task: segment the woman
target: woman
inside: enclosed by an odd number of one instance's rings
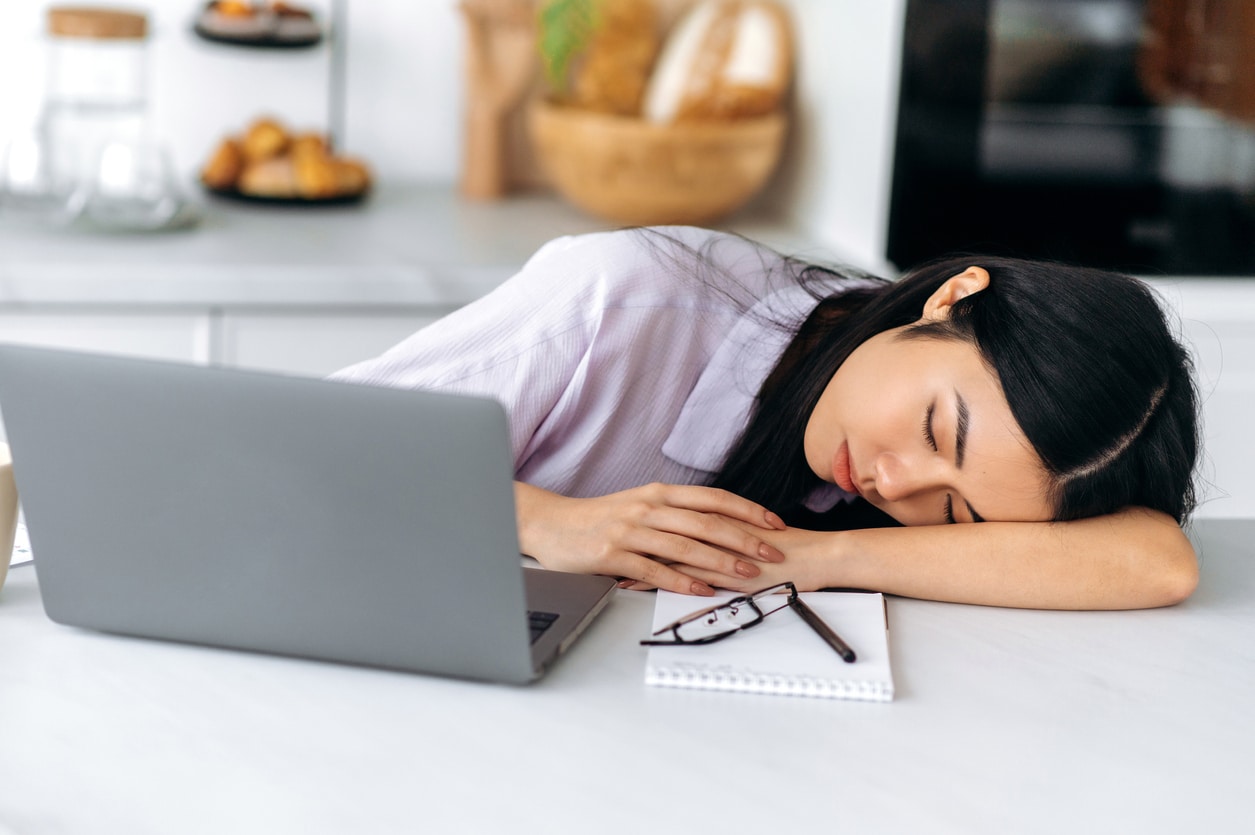
[[[380,357],[339,372],[344,380],[487,395],[502,401],[510,415],[521,547],[548,568],[615,575],[624,587],[709,595],[715,586],[749,590],[790,578],[801,588],[856,587],[937,600],[1044,608],[1133,608],[1174,604],[1188,596],[1198,581],[1195,555],[1180,527],[1193,506],[1191,479],[1197,451],[1196,402],[1186,351],[1171,337],[1156,301],[1142,284],[1124,276],[1051,264],[973,257],[926,265],[892,283],[801,264],[734,235],[678,227],[580,236],[550,242],[498,290],[417,333]]]

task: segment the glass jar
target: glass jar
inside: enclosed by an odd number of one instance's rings
[[[147,18],[143,13],[105,8],[51,7],[47,15],[48,52],[47,80],[38,134],[47,168],[45,179],[59,195],[61,220],[71,220],[82,212],[96,182],[102,151],[113,144],[137,145],[142,139],[146,119],[148,88],[147,75]]]

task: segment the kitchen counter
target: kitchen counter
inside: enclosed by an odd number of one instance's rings
[[[0,308],[63,306],[251,307],[258,306],[364,308],[392,307],[451,308],[472,300],[506,279],[543,243],[557,236],[615,228],[547,194],[526,195],[495,202],[475,203],[460,198],[452,188],[439,186],[394,186],[379,189],[358,206],[295,207],[254,204],[221,198],[205,198],[202,223],[192,228],[149,234],[119,234],[22,228],[0,214]],[[732,217],[727,227],[784,249],[825,257],[790,226],[753,213]]]

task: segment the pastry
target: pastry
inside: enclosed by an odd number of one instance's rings
[[[228,137],[219,144],[201,171],[201,179],[208,188],[219,190],[233,189],[244,167],[245,160],[240,142],[234,138]]]
[[[734,119],[765,115],[780,107],[792,78],[792,43],[789,18],[780,4],[771,0],[702,0],[681,18],[667,38],[647,86],[643,108],[644,118],[657,123],[709,119]]]
[[[368,166],[363,161],[353,158],[344,157],[336,159],[336,172],[338,188],[341,194],[352,195],[362,194],[369,190],[371,182],[371,174]]]
[[[250,163],[264,160],[280,155],[287,149],[290,138],[284,127],[276,120],[269,118],[259,118],[247,130],[243,139],[243,149],[245,157]]]
[[[314,132],[290,133],[283,124],[272,118],[261,118],[254,121],[243,136],[226,138],[217,147],[201,172],[201,179],[208,188],[259,198],[315,202],[360,197],[371,188],[371,174],[365,163],[360,160],[334,155],[324,134]]]
[[[321,36],[321,29],[311,13],[305,9],[281,2],[271,3],[271,9],[275,16],[274,38],[280,42],[292,44],[316,42]]]
[[[274,14],[256,8],[252,3],[241,0],[215,0],[208,4],[197,19],[195,28],[198,33],[209,38],[231,41],[256,42],[269,36],[276,24]]]
[[[285,2],[256,3],[245,0],[211,0],[197,18],[194,28],[197,33],[210,40],[257,46],[278,46],[297,47],[313,45],[321,39],[321,28],[311,11]]]
[[[276,157],[260,161],[249,163],[242,172],[237,184],[238,191],[243,194],[256,197],[292,199],[298,196],[297,180],[293,160],[287,157]]]
[[[295,158],[307,154],[320,155],[324,156],[330,153],[326,140],[323,134],[312,132],[293,135],[290,146],[290,152]]]
[[[308,149],[301,153],[294,153],[291,157],[294,167],[297,191],[300,196],[309,199],[328,199],[340,195],[335,161],[330,157],[313,149]]]

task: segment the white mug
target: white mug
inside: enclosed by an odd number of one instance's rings
[[[13,550],[18,517],[18,499],[13,474],[10,450],[7,444],[0,443],[0,587],[2,587],[8,570]]]

